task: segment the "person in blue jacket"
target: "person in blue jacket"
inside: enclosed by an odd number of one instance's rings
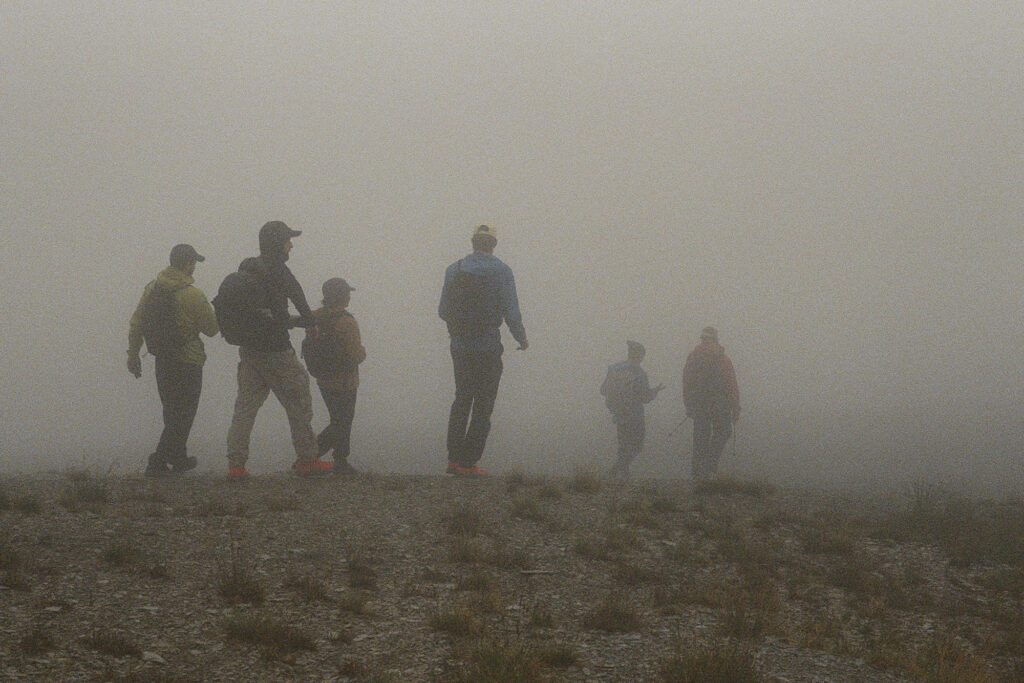
[[[491,424],[491,417],[503,368],[500,326],[504,320],[518,345],[516,350],[527,350],[528,343],[519,306],[512,269],[493,254],[497,241],[494,229],[488,225],[480,225],[474,229],[471,240],[474,252],[447,267],[438,310],[439,315],[447,324],[454,371],[455,395],[450,412],[447,435],[448,463],[446,473],[460,476],[481,476],[487,473],[476,465],[482,457]]]

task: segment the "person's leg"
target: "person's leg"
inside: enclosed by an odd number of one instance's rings
[[[466,435],[462,466],[471,467],[481,459],[491,427],[491,419],[503,369],[503,365],[500,352],[478,355],[475,364],[472,410],[470,422]]]
[[[722,453],[726,444],[731,436],[731,418],[727,415],[717,416],[713,419],[713,432],[708,449],[708,462],[709,476],[713,476],[717,474],[718,464]]]
[[[197,411],[202,388],[202,366],[188,363],[182,363],[177,367],[178,379],[178,402],[175,413],[175,441],[168,457],[168,462],[172,465],[172,469],[179,472],[189,470],[195,467],[196,461],[188,457],[187,450],[187,444]]]
[[[631,462],[641,453],[645,432],[645,424],[642,418],[638,420],[634,419],[622,421],[617,424],[619,447],[616,464],[613,470],[616,474],[628,475]]]
[[[317,447],[318,457],[334,449],[336,458],[339,441],[340,424],[342,419],[342,391],[334,388],[319,386],[320,392],[328,411],[330,420],[328,425],[317,435]]]
[[[334,462],[339,463],[347,463],[347,459],[350,453],[350,438],[354,417],[357,394],[357,388],[343,390],[340,394],[338,422],[338,435],[334,452]]]
[[[235,403],[233,416],[227,439],[227,456],[229,468],[244,468],[248,458],[250,438],[257,413],[269,394],[269,386],[263,374],[259,352],[253,352],[240,348],[240,359],[237,370],[238,391]]]
[[[693,442],[692,465],[692,474],[695,481],[705,480],[709,475],[708,468],[708,448],[711,436],[711,421],[707,418],[699,416],[693,416]]]
[[[289,422],[292,440],[296,455],[297,462],[309,462],[317,458],[316,440],[311,425],[313,414],[309,375],[293,351],[272,354],[271,366],[269,374],[271,390],[284,408]]]
[[[473,400],[473,370],[468,353],[453,350],[451,352],[453,363],[455,390],[455,396],[451,406],[448,424],[446,444],[449,455],[449,461],[464,466],[465,433]]]
[[[173,367],[174,363],[165,357],[156,357],[154,370],[159,398],[161,399],[163,428],[157,445],[153,454],[149,456],[147,471],[151,474],[156,474],[167,470],[175,439],[175,415],[178,401],[177,392],[177,383]]]

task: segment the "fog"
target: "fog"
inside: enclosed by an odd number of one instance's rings
[[[144,286],[165,265],[171,245],[189,241],[208,259],[196,269],[196,283],[211,299],[221,279],[257,249],[257,230],[273,218],[300,229],[289,264],[314,304],[324,279],[341,275],[356,287],[351,304],[367,348],[353,433],[353,465],[378,472],[441,472],[453,382],[445,328],[436,311],[445,266],[468,252],[471,227],[487,221],[500,232],[496,254],[513,268],[531,348],[520,353],[505,330],[505,368],[483,467],[557,473],[611,466],[616,436],[598,390],[607,364],[624,358],[627,337],[647,345],[646,372],[669,387],[647,408],[647,450],[634,469],[640,477],[688,477],[690,426],[669,434],[683,417],[680,381],[683,361],[704,325],[715,325],[736,368],[744,411],[722,469],[740,476],[794,483],[949,481],[1013,491],[1024,485],[1020,284],[1024,195],[1024,9],[1019,2],[347,3],[0,2],[2,152],[0,284],[4,293],[0,473],[79,467],[140,473],[160,433],[160,412],[150,356],[138,381],[124,367],[128,319]],[[204,391],[190,443],[202,469],[224,472],[238,349],[209,339]],[[286,470],[294,458],[283,410],[272,397],[258,415],[249,468],[258,473]],[[315,430],[328,419],[314,385]]]

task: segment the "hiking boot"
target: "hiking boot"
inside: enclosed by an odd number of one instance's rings
[[[161,477],[169,474],[169,470],[164,459],[154,452],[148,458],[148,463],[144,473],[145,477]]]
[[[481,468],[474,466],[464,467],[454,463],[449,463],[447,473],[462,477],[478,477],[487,476],[487,472]]]
[[[293,469],[299,476],[315,476],[329,474],[332,470],[332,463],[317,459],[309,461],[296,461],[293,465]]]
[[[228,480],[236,480],[236,481],[248,479],[250,475],[244,466],[240,467],[229,468],[227,474]]]
[[[345,460],[341,460],[334,463],[333,473],[339,476],[354,476],[359,474],[359,471]]]
[[[188,456],[183,459],[174,463],[171,467],[171,473],[183,473],[195,469],[197,465],[197,458],[192,456]]]

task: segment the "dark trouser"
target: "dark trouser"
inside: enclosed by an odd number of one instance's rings
[[[159,395],[162,403],[164,427],[155,454],[155,464],[179,466],[184,465],[187,455],[187,442],[197,410],[202,387],[202,366],[184,362],[166,357],[158,356],[155,362],[155,373]]]
[[[491,424],[490,417],[492,413],[503,368],[500,351],[484,352],[452,351],[455,385],[455,397],[451,407],[447,436],[447,447],[450,461],[464,467],[471,467],[479,461],[483,453]]]
[[[706,480],[716,475],[720,456],[731,434],[731,420],[728,414],[723,415],[693,416],[693,439],[692,472],[695,480]]]
[[[623,420],[616,424],[618,442],[617,461],[614,470],[628,473],[630,464],[637,455],[641,452],[645,435],[645,423],[642,416],[638,419]]]
[[[350,437],[354,416],[357,394],[357,389],[337,389],[320,386],[320,391],[330,416],[330,423],[317,436],[318,456],[322,456],[333,449],[332,459],[336,462],[344,462],[350,454]]]

